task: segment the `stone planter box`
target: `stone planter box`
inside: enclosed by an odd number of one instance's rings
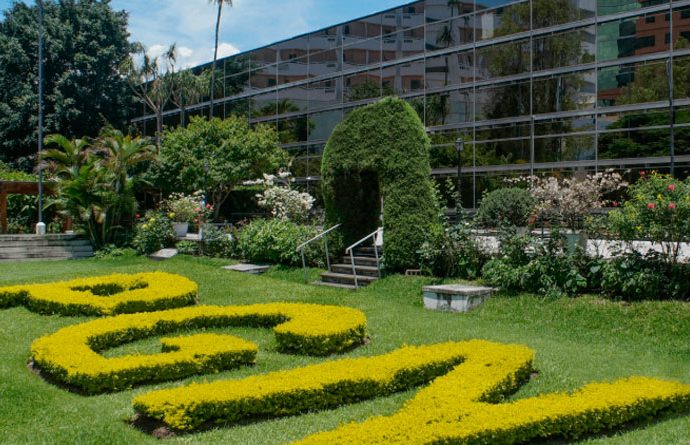
[[[494,289],[489,287],[473,286],[457,284],[451,284],[449,285],[427,286],[423,288],[423,293],[424,305],[427,309],[465,313],[480,305],[493,295]]]

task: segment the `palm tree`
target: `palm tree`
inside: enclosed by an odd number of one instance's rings
[[[208,94],[210,87],[210,74],[207,70],[197,76],[189,69],[172,74],[172,89],[173,93],[171,99],[172,103],[180,110],[180,126],[185,127],[186,123],[187,107],[200,102],[202,97]]]
[[[172,78],[175,71],[175,64],[177,56],[176,44],[171,45],[161,57],[151,57],[145,47],[141,43],[136,43],[132,54],[120,64],[120,69],[126,77],[132,91],[136,98],[150,109],[156,115],[156,147],[160,152],[161,137],[163,130],[163,111],[173,95],[173,85]]]
[[[209,116],[213,119],[216,81],[216,74],[217,58],[219,43],[219,35],[223,4],[227,4],[232,7],[233,5],[232,0],[208,0],[212,4],[217,4],[218,10],[215,31],[215,40],[213,64],[212,70],[210,104],[210,111]]]

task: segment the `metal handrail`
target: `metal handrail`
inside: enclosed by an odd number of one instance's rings
[[[345,251],[345,253],[350,255],[351,261],[351,265],[354,278],[355,288],[358,289],[358,282],[355,263],[354,258],[354,248],[357,247],[369,239],[374,237],[374,248],[376,260],[378,275],[379,279],[381,276],[380,261],[378,253],[378,247],[375,238],[379,233],[383,231],[383,228],[377,228],[377,230],[370,234],[348,247]]]
[[[329,272],[331,271],[330,258],[328,246],[328,240],[325,236],[342,226],[342,224],[338,224],[334,226],[298,246],[296,250],[301,252],[302,265],[303,265],[305,283],[309,282],[308,281],[308,276],[305,257],[304,252],[305,247],[311,243],[320,239],[323,238],[325,243],[326,257],[327,264],[327,268]]]

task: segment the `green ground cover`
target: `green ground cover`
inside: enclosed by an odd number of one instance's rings
[[[84,276],[159,270],[181,274],[199,283],[202,304],[227,305],[282,301],[293,301],[343,305],[362,309],[368,317],[372,342],[345,355],[354,357],[383,354],[406,344],[424,344],[478,338],[501,342],[524,344],[536,350],[538,376],[513,397],[529,397],[540,393],[572,390],[593,381],[612,380],[636,374],[690,383],[690,305],[685,303],[657,302],[622,304],[590,297],[574,299],[546,299],[529,295],[500,295],[468,315],[438,313],[422,309],[421,286],[432,281],[427,278],[392,276],[356,293],[301,284],[302,270],[279,269],[259,278],[220,270],[227,261],[179,257],[165,263],[153,263],[143,258],[0,264],[0,286],[29,282],[47,282]],[[155,443],[159,441],[127,425],[132,413],[132,396],[155,389],[173,387],[181,383],[243,377],[265,372],[317,363],[323,359],[277,354],[275,340],[270,330],[236,329],[223,330],[259,344],[258,365],[209,376],[197,376],[177,382],[144,386],[131,391],[88,397],[74,394],[47,383],[26,369],[32,340],[65,326],[90,319],[85,317],[40,316],[21,307],[0,311],[0,443],[56,443],[83,444]],[[361,421],[373,415],[393,413],[415,393],[410,391],[393,396],[328,411],[219,429],[168,439],[169,443],[217,443],[246,444],[283,443],[351,421]],[[578,443],[605,444],[689,444],[690,416],[680,416],[642,425],[635,425],[617,434],[589,438]],[[159,352],[155,338],[107,351],[108,356],[138,352]]]

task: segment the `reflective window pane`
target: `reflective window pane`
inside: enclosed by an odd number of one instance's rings
[[[535,146],[534,150],[536,163],[591,160],[595,160],[595,142],[596,136],[593,134],[585,135],[561,136],[535,138]]]
[[[604,107],[609,106],[662,101],[668,100],[667,65],[665,61],[654,61],[645,63],[628,64],[600,69],[598,75],[598,82],[599,86],[598,97],[599,105]]]
[[[426,47],[427,51],[431,51],[453,47],[465,44],[472,44],[474,37],[474,25],[471,15],[466,16],[449,20],[427,24],[426,29]]]
[[[534,29],[550,27],[558,25],[594,17],[595,13],[594,1],[590,0],[532,0],[533,19]]]
[[[647,14],[629,18],[621,19],[598,25],[598,41],[597,56],[599,62],[669,50],[670,21],[667,20],[668,14],[661,12],[653,14]]]
[[[520,40],[478,48],[476,52],[478,73],[479,77],[486,79],[508,76],[525,73],[529,71],[530,67],[530,52],[529,39]]]
[[[367,99],[371,99],[381,97],[381,73],[380,69],[377,69],[346,76],[344,80],[345,89],[344,92],[344,102],[355,102]]]
[[[529,80],[494,86],[484,87],[477,90],[477,114],[478,120],[500,119],[504,118],[529,115],[530,111],[530,89]]]
[[[474,76],[474,66],[473,68],[474,54],[473,50],[464,52],[434,57],[430,57],[425,60],[425,81],[428,89],[442,88],[448,86],[464,84],[472,81]]]
[[[631,158],[668,156],[670,144],[670,133],[668,129],[630,129],[623,131],[617,131],[604,133],[599,135],[599,159]]]
[[[533,63],[535,71],[564,67],[581,64],[594,62],[595,54],[595,28],[593,26],[585,28],[556,33],[545,36],[535,37],[533,44]]]
[[[533,89],[533,113],[537,114],[542,113],[549,113],[589,109],[593,108],[595,104],[595,83],[594,70],[575,73],[535,78]]]

